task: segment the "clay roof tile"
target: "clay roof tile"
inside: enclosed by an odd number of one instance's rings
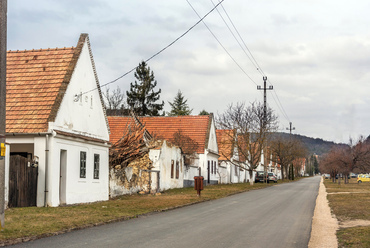
[[[180,130],[182,134],[187,136],[194,140],[198,145],[197,153],[204,153],[204,149],[206,148],[206,141],[208,133],[208,129],[210,118],[207,114],[206,116],[178,116],[170,117],[166,116],[150,117],[139,117],[139,119],[145,126],[145,127],[152,136],[170,141],[173,139],[173,135]],[[133,121],[132,117],[112,116],[108,116],[108,119],[111,133],[110,134],[110,142],[114,144],[120,139],[125,131],[130,125]]]
[[[43,132],[47,131],[49,118],[54,104],[73,58],[75,56],[76,48],[53,49],[36,49],[20,51],[7,51],[7,80],[6,84],[7,90],[6,107],[7,111],[6,116],[6,133],[24,133]]]

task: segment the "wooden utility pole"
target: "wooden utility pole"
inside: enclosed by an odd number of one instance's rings
[[[7,0],[0,0],[0,141],[2,149],[0,156],[0,213],[1,229],[3,229],[5,224],[5,216],[4,212],[5,208],[5,149],[5,137],[6,127],[5,129],[6,121],[5,123],[6,117],[6,66],[7,44],[6,45],[7,37]]]
[[[264,92],[264,108],[263,125],[263,132],[267,131],[265,129],[267,125],[267,90],[272,90],[273,88],[273,86],[272,85],[267,88],[266,81],[267,81],[267,77],[265,76],[263,76],[264,86],[262,89],[261,86],[257,86],[257,90],[263,90]],[[268,180],[267,171],[267,166],[264,160],[264,183],[266,179],[266,184]],[[265,143],[264,146],[265,148]]]
[[[286,130],[290,130],[290,134],[292,134],[292,130],[295,130],[295,127],[292,127],[292,122],[290,122],[290,127],[288,128],[286,128]]]
[[[260,90],[264,90],[264,128],[266,127],[267,117],[267,100],[266,91],[269,90],[273,90],[273,86],[272,85],[267,88],[266,84],[267,78],[266,76],[263,76],[264,83],[264,87],[262,89],[261,86],[257,86],[257,89]]]

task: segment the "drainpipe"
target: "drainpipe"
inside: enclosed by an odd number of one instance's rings
[[[48,172],[49,154],[49,136],[50,135],[46,134],[45,139],[45,183],[44,200],[44,207],[46,207],[48,206],[47,202],[48,192]]]

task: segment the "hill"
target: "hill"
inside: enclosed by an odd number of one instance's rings
[[[330,141],[326,141],[320,138],[313,138],[301,135],[296,134],[292,134],[294,137],[300,140],[304,143],[308,150],[309,154],[323,155],[323,154],[327,153],[335,146],[348,146],[345,144],[340,144]],[[276,133],[276,135],[282,136],[287,138],[291,135],[287,133]]]

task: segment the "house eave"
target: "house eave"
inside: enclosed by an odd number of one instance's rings
[[[111,146],[111,143],[108,141],[83,135],[79,134],[70,133],[58,130],[54,130],[55,134],[56,132],[56,137],[61,137],[66,138],[71,140],[80,139],[78,140],[83,140],[87,142],[99,143],[109,147]]]

